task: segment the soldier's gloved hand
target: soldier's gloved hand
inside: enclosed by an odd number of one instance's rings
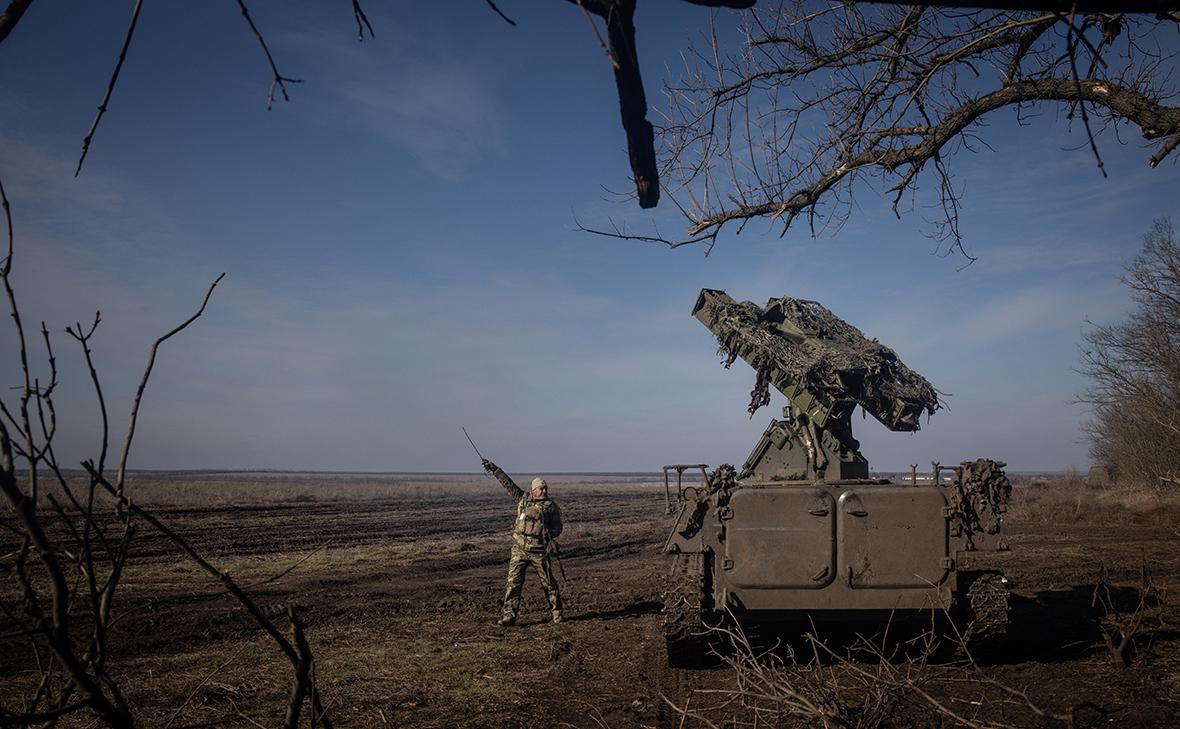
[[[489,472],[493,472],[496,468],[495,464],[491,461],[487,459],[483,459],[482,464],[485,470]]]

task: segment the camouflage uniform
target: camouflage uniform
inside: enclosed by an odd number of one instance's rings
[[[531,565],[539,576],[550,606],[553,622],[562,621],[562,603],[558,584],[553,573],[549,550],[550,543],[561,535],[562,525],[559,508],[547,495],[537,499],[529,492],[522,489],[501,469],[489,461],[484,465],[500,482],[517,504],[517,516],[512,534],[513,541],[500,624],[509,625],[515,621],[527,568]],[[534,483],[544,484],[543,479],[537,479]]]

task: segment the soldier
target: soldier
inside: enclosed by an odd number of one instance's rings
[[[550,546],[563,530],[558,507],[547,495],[547,482],[541,478],[533,479],[529,493],[523,490],[501,469],[488,459],[482,459],[483,467],[498,479],[508,493],[517,503],[517,516],[512,534],[513,540],[502,613],[498,623],[502,626],[514,625],[527,567],[531,565],[539,576],[550,605],[553,624],[560,623],[563,618],[560,591],[551,568]]]

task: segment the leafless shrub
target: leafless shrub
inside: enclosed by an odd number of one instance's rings
[[[1061,524],[1135,524],[1154,525],[1172,528],[1180,526],[1180,494],[1159,495],[1147,490],[1122,488],[1105,490],[1086,487],[1080,479],[1054,478],[1037,485],[1014,489],[1006,516],[1012,523]]]
[[[1150,640],[1155,633],[1165,627],[1163,616],[1166,596],[1166,591],[1154,582],[1145,558],[1141,564],[1140,579],[1133,602],[1128,605],[1122,604],[1105,570],[1095,586],[1091,606],[1101,611],[1099,622],[1104,643],[1116,665],[1130,668],[1137,644]]]
[[[1081,398],[1093,407],[1093,419],[1086,425],[1094,461],[1112,466],[1116,482],[1160,494],[1180,491],[1180,242],[1169,219],[1157,219],[1144,238],[1143,249],[1127,268],[1124,280],[1138,308],[1120,324],[1095,327],[1084,335],[1081,372],[1092,382]]]
[[[797,657],[792,646],[776,646],[772,650],[757,651],[739,628],[718,628],[733,648],[720,656],[732,671],[735,685],[733,689],[708,689],[695,691],[682,706],[674,707],[682,717],[713,726],[715,717],[724,716],[730,726],[805,726],[878,727],[895,715],[905,696],[890,687],[899,672],[909,681],[920,683],[927,652],[915,660],[894,664],[883,658],[861,667],[848,663],[854,670],[848,671],[825,660],[832,652],[811,634],[807,638],[812,654],[807,660]]]
[[[953,638],[964,661],[940,667],[934,657],[947,648],[946,639],[938,637],[932,628],[892,649],[888,630],[878,639],[859,638],[846,652],[838,652],[812,632],[804,636],[807,656],[801,656],[791,647],[777,646],[769,650],[756,649],[741,628],[719,628],[733,648],[720,657],[733,674],[733,687],[695,690],[680,705],[664,697],[684,726],[731,727],[836,727],[843,729],[874,729],[878,727],[914,725],[934,713],[941,725],[988,729],[1038,725],[1048,718],[1072,726],[1076,712],[1093,705],[1080,704],[1064,714],[1052,713],[1033,702],[1027,694],[987,677],[972,657],[962,637]],[[1005,719],[995,714],[994,707],[1002,702],[1018,720]]]
[[[108,726],[127,729],[136,725],[134,713],[109,666],[119,622],[135,612],[117,609],[117,590],[133,552],[134,536],[144,523],[162,534],[235,597],[289,659],[295,671],[284,726],[297,727],[306,698],[311,707],[311,726],[332,727],[315,685],[312,655],[293,604],[288,610],[290,637],[283,634],[228,573],[208,562],[177,532],[132,500],[127,491],[127,468],[141,402],[161,345],[201,317],[221,276],[210,285],[197,312],[154,342],[132,403],[128,425],[113,476],[107,466],[110,434],[106,403],[89,344],[101,320],[97,313],[90,327],[72,326],[66,331],[77,342],[88,367],[101,414],[102,430],[97,458],[81,463],[87,477],[80,482],[67,479],[53,447],[58,428],[54,400],[59,375],[49,329],[40,325],[49,377],[44,381],[36,375],[13,284],[14,240],[11,207],[1,183],[0,200],[7,239],[7,253],[0,263],[0,275],[12,319],[20,379],[14,403],[0,398],[0,495],[6,508],[0,515],[0,642],[7,662],[24,655],[33,680],[19,705],[0,705],[0,726],[53,725],[69,714],[89,714]]]
[[[1050,489],[1065,489],[1069,490],[1082,489],[1087,487],[1085,479],[1077,469],[1072,467],[1067,469],[1063,472],[1050,477],[1044,480],[1042,487]]]

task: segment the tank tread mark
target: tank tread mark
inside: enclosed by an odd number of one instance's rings
[[[687,667],[701,665],[707,656],[708,641],[704,633],[704,555],[697,553],[683,553],[675,555],[671,569],[667,575],[663,593],[663,626],[667,649],[668,665],[676,667]]]
[[[963,636],[968,648],[974,651],[994,647],[1006,636],[1009,623],[1009,593],[1002,573],[994,570],[960,573],[960,592],[965,598],[961,613],[966,632]]]

